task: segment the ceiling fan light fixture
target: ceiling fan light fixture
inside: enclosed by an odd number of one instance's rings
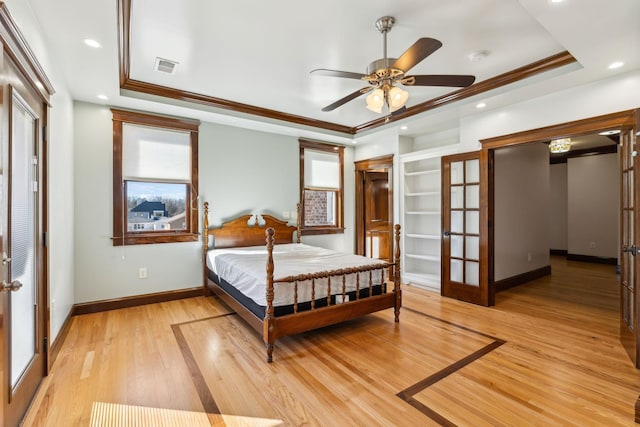
[[[550,152],[555,154],[560,153],[568,152],[571,147],[571,138],[561,138],[559,139],[555,139],[550,142],[549,147]]]
[[[389,109],[391,113],[401,108],[405,105],[407,101],[409,96],[408,92],[398,87],[394,86],[389,91],[388,97]]]
[[[382,108],[384,104],[384,93],[379,87],[371,92],[366,98],[366,108],[374,112],[378,113],[382,113]]]

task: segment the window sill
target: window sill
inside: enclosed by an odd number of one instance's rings
[[[159,233],[147,234],[141,233],[139,234],[130,234],[125,236],[124,239],[120,236],[112,238],[113,246],[136,245],[166,243],[191,242],[199,241],[199,233]]]
[[[334,234],[344,234],[344,227],[314,227],[312,228],[301,228],[301,236],[310,235]]]

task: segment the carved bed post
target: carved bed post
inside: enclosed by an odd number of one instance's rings
[[[297,228],[297,244],[301,243],[301,202],[297,203],[297,222],[296,220]]]
[[[274,269],[273,256],[274,236],[275,232],[274,228],[270,227],[266,231],[266,243],[268,255],[267,258],[266,271],[267,279],[266,294],[267,306],[263,323],[263,337],[266,345],[267,355],[266,361],[270,363],[272,360],[272,356],[275,338],[273,337],[274,325],[274,308],[273,304],[274,296]]]
[[[399,318],[401,303],[401,278],[400,263],[401,265],[400,256],[400,231],[401,227],[400,224],[395,224],[395,256],[394,263],[395,261],[394,274],[394,288],[395,298],[396,298],[394,311],[395,315],[395,322],[399,322]]]
[[[203,210],[203,296],[208,296],[211,294],[208,288],[207,283],[208,278],[207,271],[206,259],[208,250],[209,230],[209,222],[208,218],[209,214],[209,203],[204,201]]]

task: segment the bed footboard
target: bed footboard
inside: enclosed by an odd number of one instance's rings
[[[400,255],[399,243],[400,239],[400,225],[395,225],[395,241],[394,262],[379,263],[356,267],[346,268],[279,278],[273,276],[274,266],[273,262],[274,230],[270,228],[266,230],[267,254],[266,272],[267,276],[266,299],[267,303],[264,320],[263,335],[267,353],[266,361],[271,363],[275,340],[280,337],[297,333],[333,324],[359,316],[388,308],[394,307],[394,322],[399,322],[401,302]],[[275,283],[290,283],[293,287],[293,314],[275,317],[274,302],[274,287]],[[303,282],[311,288],[310,309],[305,311],[298,311],[298,290]],[[347,291],[346,277],[353,274],[356,282],[354,291]],[[325,302],[320,308],[315,305],[318,300]],[[387,286],[393,283],[393,290],[388,293]],[[315,284],[321,281],[325,284],[320,287]],[[390,272],[387,278],[385,272]],[[374,275],[379,277],[374,280]]]

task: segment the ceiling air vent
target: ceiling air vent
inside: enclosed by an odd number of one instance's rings
[[[175,74],[175,72],[178,62],[173,61],[158,57],[157,56],[154,67],[154,70],[165,73],[171,74]]]

